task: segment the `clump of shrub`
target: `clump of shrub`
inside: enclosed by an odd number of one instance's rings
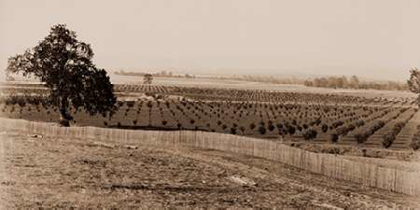
[[[344,122],[342,121],[337,121],[332,124],[332,128],[334,128],[334,129],[344,124]]]
[[[405,125],[405,122],[399,122],[395,124],[391,131],[386,134],[381,138],[383,139],[382,143],[385,148],[389,148],[392,144],[398,134],[402,129]]]
[[[297,129],[293,126],[288,124],[284,127],[286,127],[287,134],[288,133],[291,135],[295,134],[296,130]]]
[[[336,133],[332,133],[330,136],[330,140],[334,143],[338,142],[339,138],[339,135]]]
[[[342,152],[339,148],[335,147],[331,147],[327,148],[322,148],[322,153],[337,154],[341,154]]]
[[[262,135],[264,135],[266,133],[266,129],[265,126],[261,125],[258,129],[259,133]]]
[[[342,126],[338,128],[337,129],[337,134],[340,136],[344,136],[348,134],[348,132],[349,132],[355,129],[356,127],[352,124],[347,125],[349,126]]]
[[[131,108],[132,107],[136,104],[135,103],[134,101],[127,101],[126,103],[127,107]]]
[[[317,135],[317,131],[313,129],[310,129],[306,130],[303,134],[304,139],[306,140],[310,140],[316,138]]]
[[[254,123],[251,123],[250,126],[250,130],[254,130],[256,126]]]
[[[358,134],[354,134],[356,135],[354,136],[358,144],[359,143],[364,143],[368,138],[370,136],[365,133],[356,133]]]
[[[420,139],[418,138],[414,138],[416,139],[413,139],[410,145],[413,149],[414,150],[416,151],[420,149]]]
[[[418,125],[417,128],[417,132],[413,137],[412,141],[410,145],[413,149],[414,150],[416,151],[420,149],[420,125]]]
[[[275,126],[274,125],[270,123],[268,126],[269,131],[273,131],[275,128]]]
[[[152,101],[148,101],[147,104],[146,104],[149,109],[151,109],[153,106],[153,102]]]
[[[230,130],[231,135],[232,134],[236,134],[236,128],[234,127],[233,126]]]
[[[321,128],[324,133],[326,133],[328,131],[328,127],[330,127],[326,124],[323,124]]]
[[[362,143],[366,142],[367,139],[378,130],[384,126],[385,124],[385,122],[381,120],[379,120],[373,124],[372,127],[368,128],[366,131],[359,133],[355,135],[356,140],[358,143]]]

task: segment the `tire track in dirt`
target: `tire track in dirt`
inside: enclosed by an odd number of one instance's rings
[[[344,181],[334,180],[323,176],[310,173],[277,162],[249,156],[214,150],[201,149],[190,147],[182,147],[177,150],[165,151],[178,156],[190,158],[213,165],[216,165],[227,170],[232,169],[246,178],[251,178],[251,180],[269,180],[269,182],[284,186],[286,190],[300,192],[293,195],[289,195],[288,199],[299,201],[300,200],[310,200],[307,205],[329,209],[345,209],[349,207],[356,209],[364,209],[368,208],[383,209],[390,209],[411,208],[415,209],[420,208],[420,200],[411,196],[407,196],[390,192],[368,188]]]

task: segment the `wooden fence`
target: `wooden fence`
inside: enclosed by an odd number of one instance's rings
[[[0,118],[0,129],[6,130],[9,129],[36,133],[48,136],[62,136],[80,138],[93,138],[97,140],[123,143],[128,144],[141,144],[158,145],[164,147],[173,148],[178,146],[185,145],[209,149],[239,153],[281,162],[288,165],[315,173],[324,175],[335,179],[344,180],[370,187],[378,188],[411,195],[420,196],[420,173],[416,172],[411,172],[390,168],[382,167],[377,165],[349,160],[336,155],[315,153],[306,151],[270,141],[227,134],[212,133],[197,131],[152,131],[112,129],[92,127],[75,127],[65,128],[49,123],[31,122],[23,120]]]

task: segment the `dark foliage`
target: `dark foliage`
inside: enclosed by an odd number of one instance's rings
[[[77,40],[75,32],[71,31],[64,25],[56,25],[51,28],[51,33],[35,47],[27,50],[23,54],[10,57],[8,61],[7,73],[21,73],[25,76],[33,76],[40,79],[50,91],[50,98],[53,106],[59,108],[64,125],[68,125],[73,118],[69,112],[69,108],[73,107],[77,110],[82,108],[91,115],[98,114],[104,115],[108,114],[112,115],[116,109],[115,105],[116,101],[113,91],[113,87],[105,70],[97,68],[92,62],[93,52],[89,44],[84,43]]]
[[[399,122],[394,125],[393,129],[382,137],[383,139],[382,143],[385,148],[389,148],[391,146],[399,132],[400,132],[405,125],[407,123],[403,122]]]
[[[410,91],[418,95],[417,101],[417,105],[420,105],[420,71],[417,69],[411,69],[410,72],[410,78],[407,82],[408,86]]]
[[[339,135],[336,133],[332,133],[330,136],[331,141],[335,143],[338,142],[339,138]]]
[[[144,75],[143,79],[143,83],[146,84],[152,84],[153,79],[153,75],[149,73],[148,73]]]
[[[313,129],[310,129],[306,130],[303,134],[304,139],[307,140],[313,139],[316,138],[317,134],[317,131]]]
[[[357,142],[360,143],[364,143],[369,137],[370,136],[385,125],[385,122],[381,120],[377,120],[372,126],[373,127],[368,128],[366,131],[358,133],[355,136]]]
[[[262,135],[264,135],[266,133],[266,129],[265,126],[261,125],[258,129],[259,133]]]
[[[322,130],[325,134],[328,130],[328,127],[330,127],[326,124],[323,124],[321,130],[322,128]]]

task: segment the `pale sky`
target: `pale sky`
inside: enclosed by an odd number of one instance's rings
[[[76,31],[79,39],[91,44],[95,54],[94,61],[98,67],[109,69],[128,68],[142,69],[165,68],[186,69],[192,73],[279,74],[284,73],[350,75],[380,79],[407,79],[409,68],[420,67],[420,0],[176,0],[135,0],[131,1],[79,0],[0,0],[0,70],[5,69],[8,57],[23,52],[27,48],[34,46],[49,33],[50,26],[63,22],[72,30]]]

